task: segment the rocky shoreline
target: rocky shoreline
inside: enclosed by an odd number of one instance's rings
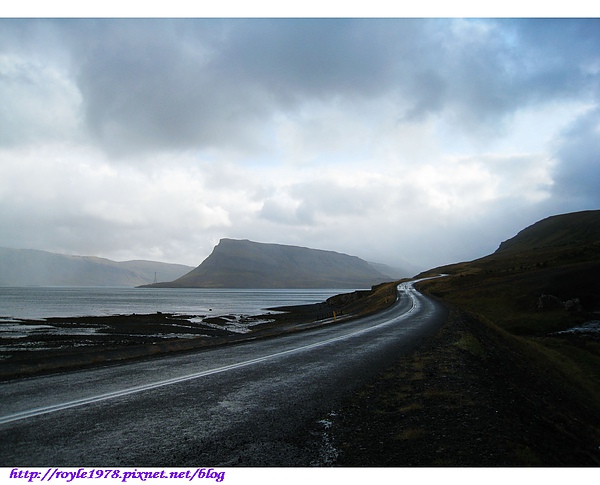
[[[287,333],[301,331],[323,325],[338,324],[344,321],[378,311],[390,305],[395,301],[397,283],[388,283],[374,287],[369,291],[359,291],[335,296],[322,303],[285,307],[270,308],[264,315],[192,315],[169,313],[138,314],[78,317],[55,317],[38,320],[24,320],[0,319],[5,331],[0,333],[0,380],[5,380],[60,371],[154,356],[170,352],[201,350],[209,347],[233,344],[258,338],[267,338]]]

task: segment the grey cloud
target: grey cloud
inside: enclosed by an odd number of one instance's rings
[[[299,222],[297,211],[283,206],[273,199],[266,199],[264,202],[262,207],[258,214],[260,218],[278,224],[289,224],[293,225]]]
[[[243,91],[233,81],[211,68],[212,57],[210,41],[197,34],[205,24],[192,31],[169,22],[147,21],[142,23],[121,21],[114,26],[111,22],[98,26],[98,36],[107,37],[104,41],[90,45],[80,69],[78,81],[85,99],[85,115],[92,133],[110,150],[117,152],[133,150],[152,151],[158,148],[184,148],[196,146],[216,146],[229,143],[234,144],[247,132],[253,131],[253,125],[247,126],[248,117],[260,112],[260,106],[249,99],[243,99]],[[207,25],[207,30],[212,31],[211,25]]]
[[[558,163],[554,175],[554,193],[560,197],[576,203],[580,207],[600,207],[600,109],[595,109],[585,113],[571,124],[563,133],[560,141],[556,149],[556,158]]]
[[[447,84],[443,77],[432,69],[415,74],[414,78],[409,83],[409,91],[413,100],[412,106],[404,116],[402,121],[417,121],[421,120],[430,114],[437,112],[443,108],[444,102],[447,95]]]
[[[526,21],[514,20],[473,20],[452,31],[442,22],[442,39],[436,47],[436,54],[423,61],[432,68],[433,75],[416,85],[417,99],[424,99],[435,105],[434,112],[447,111],[466,130],[494,130],[503,128],[503,124],[514,112],[534,103],[551,103],[558,99],[596,99],[600,82],[597,70],[600,59],[600,24],[596,19],[560,20],[535,19]],[[431,111],[431,105],[424,104],[420,109],[416,104],[417,113]],[[589,70],[594,65],[597,72]]]
[[[267,199],[259,213],[260,217],[279,224],[306,226],[315,226],[326,221],[345,218],[363,219],[380,210],[386,198],[381,193],[381,187],[377,186],[350,187],[344,186],[327,177],[322,177],[322,180],[295,184],[286,189],[289,199],[293,200],[296,204],[287,206],[272,199]]]
[[[589,68],[598,62],[598,22],[594,20],[556,21],[541,19],[526,21],[499,20],[377,19],[131,19],[75,20],[5,22],[13,35],[24,40],[23,46],[12,40],[9,47],[23,55],[28,51],[49,51],[64,62],[81,92],[83,115],[90,133],[108,153],[123,154],[161,149],[222,148],[261,150],[267,142],[263,129],[276,113],[300,111],[307,101],[327,102],[341,98],[361,101],[390,96],[390,103],[397,103],[397,120],[412,121],[442,113],[454,120],[457,130],[495,130],[516,110],[532,102],[550,102],[555,96],[596,96],[599,76]]]
[[[80,123],[79,111],[81,99],[78,89],[70,75],[68,63],[66,59],[57,48],[55,32],[34,21],[30,23],[22,21],[0,22],[0,146],[8,147],[47,141],[71,139],[72,133],[78,131]],[[40,37],[44,38],[45,42],[40,41]]]
[[[342,94],[380,93],[381,83],[389,64],[387,57],[379,55],[370,34],[376,39],[374,25],[368,24],[366,31],[352,21],[262,20],[233,20],[214,26],[208,21],[196,23],[184,22],[182,29],[172,21],[165,24],[104,23],[96,34],[104,39],[87,47],[78,80],[85,102],[85,112],[91,131],[110,149],[121,150],[158,147],[227,146],[260,147],[261,139],[260,127],[278,110],[292,110],[308,99],[325,99]]]
[[[384,20],[363,21],[343,19],[300,19],[296,20],[269,20],[247,21],[232,29],[229,41],[224,47],[219,62],[219,69],[254,83],[256,87],[266,88],[281,101],[294,101],[305,96],[323,97],[342,95],[377,95],[381,89],[386,90],[395,81],[397,62],[393,57],[410,55],[413,49],[406,47],[407,42],[412,45],[422,27],[419,23],[408,21],[394,24]]]

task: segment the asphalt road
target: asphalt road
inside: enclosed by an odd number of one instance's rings
[[[200,466],[325,466],[335,457],[335,451],[328,439],[329,418],[353,390],[366,383],[403,353],[408,353],[445,321],[446,313],[442,306],[417,292],[410,283],[400,285],[398,302],[387,310],[367,318],[279,337],[195,352],[48,376],[31,378],[0,384],[0,466],[146,466],[161,467]]]

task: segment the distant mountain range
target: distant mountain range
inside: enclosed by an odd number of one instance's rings
[[[373,265],[357,257],[335,252],[287,245],[259,243],[245,240],[221,239],[210,256],[196,268],[173,281],[149,285],[153,287],[198,287],[221,288],[368,288],[376,284],[395,279],[382,271],[380,264],[377,269]]]
[[[153,282],[157,278],[161,280],[175,279],[190,271],[193,267],[182,265],[148,261],[132,261],[118,262],[107,259],[89,256],[75,256],[58,254],[39,250],[0,248],[0,286],[137,286]]]

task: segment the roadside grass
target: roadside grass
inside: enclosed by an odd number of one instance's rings
[[[447,324],[421,348],[401,359],[377,380],[358,392],[348,408],[340,410],[341,422],[335,427],[340,435],[340,466],[587,466],[600,464],[597,447],[600,443],[600,427],[597,396],[586,387],[589,383],[588,368],[573,367],[572,359],[562,356],[561,342],[553,343],[557,348],[528,337],[513,335],[483,318],[453,306]]]
[[[341,446],[342,456],[341,466],[476,466],[493,464],[488,457],[497,449],[496,445],[484,443],[484,459],[482,453],[480,424],[491,425],[497,414],[490,415],[486,389],[482,395],[478,382],[482,382],[482,358],[455,344],[463,340],[472,342],[467,328],[456,329],[453,325],[447,325],[438,332],[429,345],[401,359],[392,369],[383,373],[379,379],[356,394],[355,400],[348,411],[343,411],[339,414],[346,419],[345,425],[352,437],[347,446]],[[369,416],[369,426],[364,426],[364,412]]]
[[[537,269],[531,274],[516,275],[509,273],[477,273],[477,277],[468,277],[469,283],[465,284],[465,277],[457,275],[421,283],[420,288],[433,295],[441,295],[442,299],[463,308],[476,315],[490,327],[496,327],[497,331],[543,372],[553,374],[563,387],[567,383],[587,404],[594,404],[600,414],[600,343],[587,341],[583,339],[559,337],[556,333],[581,324],[591,317],[584,313],[573,313],[557,308],[546,309],[537,307],[536,300],[544,291],[544,285],[554,271],[550,269],[542,270]],[[485,350],[473,335],[463,335],[456,345],[476,355],[484,356]]]
[[[518,443],[510,443],[509,445],[515,457],[515,461],[522,464],[522,466],[533,467],[543,466],[543,461],[538,454],[533,451],[529,446]]]
[[[423,404],[419,403],[413,403],[397,408],[397,412],[403,414],[408,414],[415,411],[419,411],[423,409]]]
[[[418,275],[422,277],[444,274],[448,276],[417,282],[418,289],[447,303],[451,309],[448,323],[425,347],[400,361],[395,368],[396,375],[388,373],[373,385],[363,401],[363,414],[384,404],[387,412],[360,434],[361,452],[371,450],[365,457],[345,448],[345,464],[375,466],[600,466],[600,338],[560,332],[600,318],[600,232],[589,235],[591,225],[582,223],[576,232],[571,225],[558,234],[552,220],[502,245],[496,253],[478,260],[440,267]],[[396,443],[384,451],[376,444],[386,440]]]
[[[337,295],[328,299],[327,302],[333,311],[339,316],[350,315],[361,316],[375,313],[389,307],[396,301],[397,295],[397,286],[402,280],[398,281],[383,283],[372,287],[371,290],[357,291],[347,294]]]
[[[571,395],[576,396],[578,401],[592,412],[596,414],[600,413],[600,357],[563,341],[556,339],[535,339],[520,337],[518,341],[518,345],[522,352],[540,371],[552,377],[555,385]]]
[[[418,427],[411,427],[403,430],[394,437],[394,440],[409,441],[419,439],[424,437],[427,435],[427,431],[425,429]]]
[[[467,333],[463,333],[462,337],[454,344],[459,348],[479,357],[484,358],[486,357],[486,352],[484,347],[478,339],[471,334]]]
[[[527,361],[529,369],[536,375],[543,376],[551,390],[574,399],[583,415],[589,416],[587,434],[600,436],[594,416],[600,416],[600,341],[575,335],[557,333],[594,319],[594,314],[587,311],[567,311],[561,303],[580,294],[589,299],[598,293],[597,260],[581,261],[581,253],[575,253],[578,260],[574,262],[559,252],[547,251],[543,262],[537,261],[526,255],[515,261],[510,258],[491,257],[453,267],[450,276],[421,283],[420,289],[469,312],[496,337]],[[454,344],[459,348],[485,360],[486,346],[474,336],[466,333]],[[514,452],[524,464],[538,465],[540,458],[532,448],[521,444],[514,448]],[[556,404],[550,399],[545,405],[552,409]],[[541,295],[552,295],[544,301]],[[508,379],[512,369],[506,369]]]

